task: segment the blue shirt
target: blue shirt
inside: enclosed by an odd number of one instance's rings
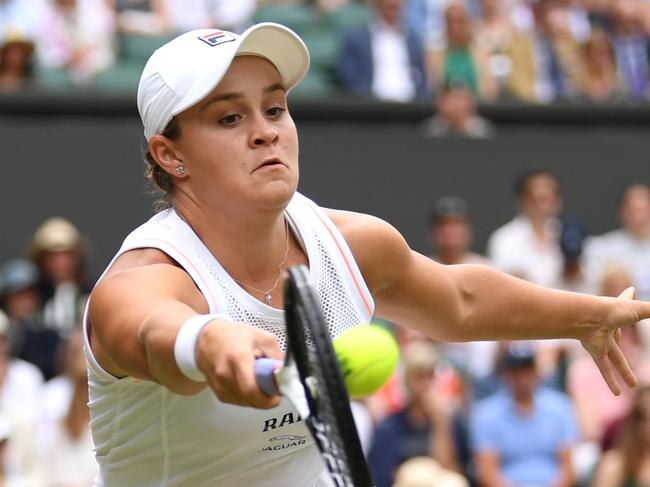
[[[557,453],[577,440],[578,436],[576,422],[571,404],[566,395],[556,391],[541,387],[535,392],[533,409],[524,416],[518,411],[510,393],[503,390],[476,404],[471,420],[470,429],[470,441],[473,452],[496,452],[500,457],[502,474],[509,482],[519,486],[550,486],[559,474],[560,465]]]

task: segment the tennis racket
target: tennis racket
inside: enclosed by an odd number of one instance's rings
[[[284,297],[287,350],[284,364],[276,360],[265,358],[256,359],[255,372],[259,388],[269,395],[282,394],[290,399],[307,425],[322,455],[325,465],[337,487],[369,487],[373,486],[350,408],[348,396],[317,293],[310,283],[308,269],[304,266],[296,266],[289,269],[289,277],[284,288]]]

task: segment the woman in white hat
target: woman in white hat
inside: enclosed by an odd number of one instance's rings
[[[257,356],[282,357],[283,333],[281,278],[287,266],[308,264],[333,335],[356,323],[367,322],[373,314],[418,328],[436,339],[453,340],[574,336],[581,339],[596,359],[613,391],[618,392],[617,370],[629,385],[635,380],[614,340],[618,328],[650,315],[650,304],[631,300],[631,290],[619,299],[574,295],[536,287],[486,268],[471,266],[444,267],[411,251],[399,233],[387,223],[369,216],[320,208],[298,192],[298,142],[296,128],[288,111],[286,94],[306,73],[310,59],[303,43],[292,31],[275,24],[256,24],[241,35],[212,30],[189,31],[154,52],[143,72],[137,96],[148,147],[149,173],[170,206],[130,234],[92,293],[86,324],[91,420],[100,474],[97,486],[331,486],[316,448],[296,411],[285,400],[264,395],[256,386],[252,367]]]

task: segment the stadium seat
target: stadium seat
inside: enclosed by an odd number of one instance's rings
[[[93,83],[95,87],[112,91],[130,91],[135,92],[137,88],[142,71],[144,66],[144,62],[120,61],[109,69],[97,74]]]
[[[53,68],[45,67],[41,65],[36,65],[34,72],[35,78],[39,87],[56,90],[63,89],[63,90],[70,89],[75,86],[75,84],[70,77],[66,68]]]
[[[154,36],[132,35],[123,35],[120,39],[120,56],[121,60],[128,61],[141,62],[143,67],[151,54],[159,47],[176,36],[170,35]]]
[[[317,98],[332,95],[336,89],[335,85],[332,81],[332,76],[327,70],[319,69],[315,67],[310,67],[310,70],[302,81],[291,90],[291,97],[304,97]]]
[[[259,7],[256,12],[253,19],[255,23],[260,22],[275,22],[287,26],[299,34],[302,35],[309,31],[317,21],[316,15],[313,9],[308,6],[269,5]]]
[[[305,33],[302,37],[309,50],[312,66],[323,67],[330,67],[335,64],[338,56],[339,45],[340,39],[335,30],[326,28],[323,26],[318,26]]]
[[[344,32],[348,29],[367,22],[372,18],[372,14],[369,8],[365,4],[354,2],[349,3],[349,4],[339,8],[328,14],[327,21],[331,24],[333,28],[340,32]]]

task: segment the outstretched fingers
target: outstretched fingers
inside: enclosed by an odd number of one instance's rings
[[[612,392],[613,394],[617,396],[621,394],[621,388],[615,373],[613,365],[608,356],[598,358],[594,357],[594,360],[603,378]]]
[[[638,321],[650,319],[650,301],[634,301],[635,306],[638,317]]]
[[[632,285],[620,293],[618,297],[626,299],[633,300],[635,296],[635,289]]]
[[[618,373],[629,387],[633,387],[636,386],[637,382],[636,376],[628,362],[619,345],[620,338],[617,338],[612,345],[608,353],[608,357],[611,363]],[[620,329],[616,331],[620,333]]]

